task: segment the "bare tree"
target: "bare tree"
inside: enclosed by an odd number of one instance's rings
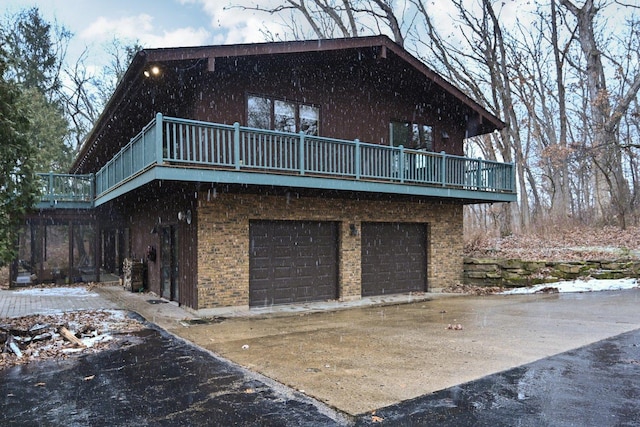
[[[66,114],[72,125],[71,131],[74,141],[74,150],[79,150],[85,137],[99,117],[101,112],[113,93],[119,81],[124,74],[135,53],[142,49],[141,45],[137,42],[129,44],[115,38],[104,47],[110,61],[103,67],[101,72],[97,74],[89,72],[89,65],[87,64],[88,50],[85,50],[73,66],[65,70],[67,85],[61,93]]]
[[[229,7],[258,11],[274,15],[282,16],[290,13],[283,21],[283,25],[289,32],[289,36],[294,39],[303,39],[313,37],[322,39],[338,37],[354,37],[366,34],[378,34],[390,31],[396,44],[404,45],[404,31],[402,21],[395,12],[393,0],[286,0],[277,6],[272,7],[235,5]],[[306,34],[298,21],[297,16],[301,16],[303,20],[310,28],[312,34]],[[275,38],[266,29],[269,38]]]
[[[594,138],[594,160],[600,171],[609,191],[610,204],[622,229],[626,227],[627,217],[631,211],[631,194],[629,184],[624,172],[622,154],[619,143],[619,127],[621,120],[626,114],[632,101],[636,98],[640,87],[640,68],[636,62],[631,70],[617,69],[616,73],[621,82],[616,93],[611,92],[608,75],[603,60],[605,56],[615,65],[622,65],[614,60],[613,55],[607,55],[604,43],[597,39],[596,20],[601,7],[595,4],[593,0],[586,0],[581,7],[570,0],[558,0],[572,14],[576,21],[578,42],[585,62],[583,73],[588,92],[589,104],[588,114]],[[638,40],[636,35],[631,41],[637,48]],[[637,21],[631,25],[638,25]]]
[[[420,37],[419,30],[414,36],[421,59],[453,81],[470,94],[485,107],[503,120],[507,125],[498,138],[494,134],[477,140],[485,156],[489,158],[516,163],[520,190],[525,192],[524,155],[519,122],[514,105],[511,77],[509,69],[508,36],[504,34],[500,22],[491,2],[487,0],[480,1],[481,14],[469,9],[467,3],[462,0],[450,0],[456,9],[458,22],[464,29],[461,33],[462,43],[458,40],[450,41],[437,31],[426,3],[422,0],[412,0],[424,25],[423,30],[427,37]],[[494,215],[501,220],[496,224],[500,229],[500,235],[507,235],[513,232],[512,218],[514,214],[512,204],[501,204],[499,214]],[[529,212],[528,198],[521,198],[520,212]],[[519,226],[527,225],[521,216]]]

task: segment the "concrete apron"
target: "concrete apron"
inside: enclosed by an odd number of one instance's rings
[[[160,317],[160,325],[179,336],[248,368],[303,392],[349,414],[355,415],[456,385],[604,339],[640,327],[640,289],[628,291],[520,296],[462,296],[443,298],[434,293],[434,299],[407,304],[357,308],[319,313],[301,313],[227,318],[219,323],[195,325]],[[153,321],[147,307],[141,305],[136,311]],[[459,325],[463,329],[447,329]]]

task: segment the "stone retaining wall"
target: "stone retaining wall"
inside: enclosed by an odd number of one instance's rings
[[[538,261],[524,261],[516,259],[464,258],[464,283],[472,285],[499,286],[511,287],[533,285],[558,281],[575,279],[581,277],[589,277],[601,279],[636,278],[640,277],[640,260],[597,260],[562,262]]]

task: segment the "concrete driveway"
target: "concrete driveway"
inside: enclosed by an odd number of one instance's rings
[[[193,319],[193,314],[149,294],[130,294],[117,287],[99,288],[102,304],[132,310],[179,336],[227,357],[220,358],[150,325],[150,332],[119,349],[81,357],[11,368],[0,373],[0,400],[6,409],[0,415],[5,424],[97,425],[108,419],[111,425],[359,425],[521,425],[637,425],[640,414],[640,338],[639,289],[579,294],[473,297],[426,294],[427,301],[335,311],[337,303],[314,305],[326,311],[306,314],[293,307],[277,307],[269,311],[253,310],[205,324]],[[39,294],[0,292],[0,306],[6,315],[19,315],[25,303],[38,313]],[[278,380],[272,380],[229,363],[228,359]],[[314,397],[345,412],[335,411],[306,396]],[[58,303],[76,309],[82,300]],[[99,302],[86,300],[82,302],[92,308]],[[281,385],[289,385],[305,393],[299,393]],[[386,303],[403,299],[385,297]]]
[[[220,319],[219,323],[191,325],[185,322],[159,321],[161,325],[173,333],[235,362],[303,392],[351,415],[360,414],[450,387],[614,336],[640,327],[640,289],[624,291],[591,293],[514,296],[459,296],[442,298],[435,294],[431,300],[408,304],[363,308],[317,313],[278,314]]]

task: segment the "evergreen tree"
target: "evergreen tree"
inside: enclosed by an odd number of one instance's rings
[[[37,7],[21,12],[4,22],[0,30],[0,39],[5,49],[6,59],[5,77],[20,86],[22,94],[17,102],[23,110],[27,112],[31,125],[26,136],[27,140],[36,152],[33,166],[37,172],[66,172],[72,161],[69,126],[63,106],[64,99],[60,79],[60,72],[69,38],[71,34],[63,28],[46,22],[41,16]]]
[[[25,211],[35,204],[38,191],[38,181],[33,167],[35,148],[28,142],[27,135],[31,126],[25,110],[20,106],[21,93],[18,85],[6,79],[7,66],[5,51],[0,48],[0,266],[5,265],[15,258],[16,254],[17,231],[22,223]]]

